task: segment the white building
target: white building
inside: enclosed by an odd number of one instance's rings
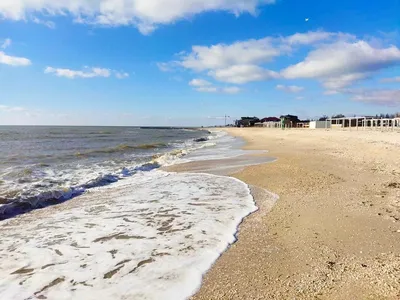
[[[312,129],[319,129],[324,128],[328,129],[331,128],[331,121],[329,120],[325,120],[327,121],[310,121],[309,128]]]

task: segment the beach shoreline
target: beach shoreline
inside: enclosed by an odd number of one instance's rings
[[[6,299],[46,298],[51,299],[128,299],[187,299],[200,287],[203,275],[236,238],[237,227],[244,217],[257,209],[248,186],[241,181],[231,177],[197,173],[168,173],[158,169],[163,165],[171,165],[181,162],[217,158],[222,159],[238,156],[246,152],[240,149],[243,142],[224,133],[201,132],[190,131],[152,132],[156,137],[152,139],[148,131],[144,134],[149,141],[121,147],[100,147],[95,143],[87,153],[114,153],[118,149],[116,157],[120,157],[129,152],[133,156],[143,154],[142,159],[123,161],[111,170],[111,174],[104,168],[99,180],[91,181],[89,175],[79,195],[72,194],[76,187],[67,185],[57,194],[59,201],[53,201],[46,206],[46,197],[54,195],[48,192],[41,198],[39,188],[32,189],[38,196],[1,206],[7,218],[0,222],[2,233],[0,252],[3,259],[0,269],[4,276],[0,280],[0,295]],[[58,174],[56,166],[37,164],[51,174]],[[53,128],[44,128],[38,136],[46,137]],[[104,135],[104,131],[89,129],[95,136]],[[72,179],[76,174],[73,168],[65,168]],[[118,135],[109,133],[109,143],[113,142]],[[161,148],[157,148],[165,139],[170,140]],[[36,172],[25,172],[35,178]],[[249,163],[252,159],[248,158],[240,163]],[[16,210],[8,211],[14,203]],[[40,180],[48,173],[41,172]],[[111,181],[102,181],[109,177]],[[77,133],[78,140],[82,133]],[[131,130],[124,128],[118,130]]]
[[[238,239],[217,261],[204,277],[202,288],[190,299],[398,299],[400,288],[400,242],[398,238],[400,233],[400,179],[400,161],[396,153],[400,144],[400,135],[396,133],[331,131],[287,130],[248,128],[240,129],[225,129],[229,134],[243,138],[247,143],[244,150],[269,150],[267,155],[278,158],[275,162],[246,167],[232,176],[260,190],[265,189],[279,195],[279,199],[272,208],[264,203],[262,197],[253,193],[259,210],[245,219],[239,228]],[[191,171],[190,163],[173,167],[172,171]]]
[[[199,290],[189,299],[399,299],[400,281],[400,179],[400,159],[397,154],[400,144],[399,133],[293,130],[275,130],[260,128],[227,128],[228,135],[216,133],[193,151],[186,151],[183,159],[172,157],[169,167],[139,172],[109,185],[94,188],[75,198],[4,221],[2,227],[3,274],[7,274],[0,282],[0,290],[5,298],[42,297],[68,299],[84,294],[89,299],[100,296],[109,299],[138,295],[158,299],[157,291],[167,299],[190,296],[200,286]],[[149,277],[156,269],[166,274]]]

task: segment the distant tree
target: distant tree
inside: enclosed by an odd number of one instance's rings
[[[237,120],[235,123],[236,126],[239,127],[244,126],[242,127],[247,127],[254,126],[254,124],[260,122],[260,120],[256,117],[241,117],[241,120]]]
[[[323,115],[323,116],[319,118],[319,121],[326,121],[329,117],[327,115]]]
[[[338,115],[333,115],[332,117],[333,119],[338,118],[343,118],[346,116],[342,114],[336,114]]]

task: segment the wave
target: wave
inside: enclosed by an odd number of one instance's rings
[[[95,135],[99,134],[106,135],[110,135],[114,133],[110,131],[97,131],[95,132],[89,132],[89,134],[95,134]]]
[[[58,204],[71,199],[82,194],[89,189],[108,185],[116,182],[125,177],[131,176],[139,172],[147,172],[162,167],[158,162],[148,162],[130,170],[127,168],[123,168],[119,174],[107,174],[98,176],[98,177],[80,185],[69,187],[61,188],[45,191],[33,196],[21,197],[16,196],[20,191],[11,191],[5,198],[1,197],[0,200],[0,221],[35,209],[42,208],[51,205]]]
[[[64,187],[57,186],[49,190],[41,191],[36,194],[26,194],[26,191],[13,190],[5,195],[0,196],[0,221],[28,212],[35,209],[42,208],[52,205],[59,204],[82,194],[88,190],[94,188],[108,185],[141,172],[148,172],[163,166],[175,164],[180,161],[184,162],[181,158],[191,152],[198,149],[214,146],[216,144],[208,142],[206,143],[199,143],[186,145],[185,148],[175,149],[166,153],[150,156],[148,161],[142,163],[142,164],[131,167],[124,167],[117,172],[113,173],[103,174],[82,184]],[[137,149],[157,149],[169,147],[169,145],[164,143],[155,143],[151,144],[145,144],[133,146],[125,144],[110,148],[74,154],[77,156],[86,156],[95,153],[111,153],[122,152]],[[35,172],[33,169],[27,168],[19,172],[20,177],[19,180],[29,182],[29,175]]]
[[[155,143],[153,144],[143,144],[134,146],[125,144],[122,144],[115,147],[99,149],[91,150],[84,152],[78,152],[74,155],[78,157],[83,156],[87,156],[93,154],[104,154],[104,153],[108,154],[122,152],[126,152],[134,150],[145,150],[158,149],[165,148],[169,147],[169,145],[165,143]]]
[[[123,153],[132,152],[136,150],[149,150],[166,149],[170,147],[170,144],[166,143],[151,143],[153,144],[130,145],[126,144],[122,144],[114,147],[106,148],[96,149],[85,151],[79,151],[75,153],[62,154],[58,154],[58,156],[48,155],[35,155],[35,159],[41,159],[45,160],[50,159],[55,159],[62,160],[80,158],[86,158],[92,156],[104,154],[108,154]],[[7,157],[7,162],[13,162],[17,161],[32,158],[28,153],[24,155],[13,156]],[[39,166],[44,167],[48,166],[50,165],[44,162]],[[29,170],[25,171],[29,173]],[[28,173],[24,175],[29,175]]]
[[[59,187],[52,190],[44,191],[32,196],[18,196],[21,192],[17,190],[10,191],[6,196],[0,197],[0,221],[28,212],[32,210],[46,207],[52,205],[59,204],[82,194],[88,190],[94,188],[108,185],[116,182],[126,177],[130,177],[140,172],[148,172],[161,167],[163,165],[169,165],[175,163],[178,159],[187,154],[191,150],[180,149],[176,149],[167,153],[153,156],[151,161],[146,162],[138,166],[131,168],[124,167],[120,172],[113,174],[107,174],[101,175],[82,184],[74,186],[61,188]],[[31,173],[31,169],[26,169],[22,171],[25,176],[27,173]]]

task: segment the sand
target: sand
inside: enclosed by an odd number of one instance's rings
[[[267,155],[278,159],[273,162],[248,167],[232,175],[252,186],[259,211],[246,218],[240,227],[237,242],[219,258],[211,270],[205,275],[201,289],[191,299],[400,299],[400,133],[363,131],[288,130],[257,128],[231,128],[227,132],[244,138],[248,142],[246,149],[270,151]],[[271,209],[271,204],[263,189],[279,194],[279,199]],[[175,171],[189,171],[197,164],[187,164],[175,167]]]

